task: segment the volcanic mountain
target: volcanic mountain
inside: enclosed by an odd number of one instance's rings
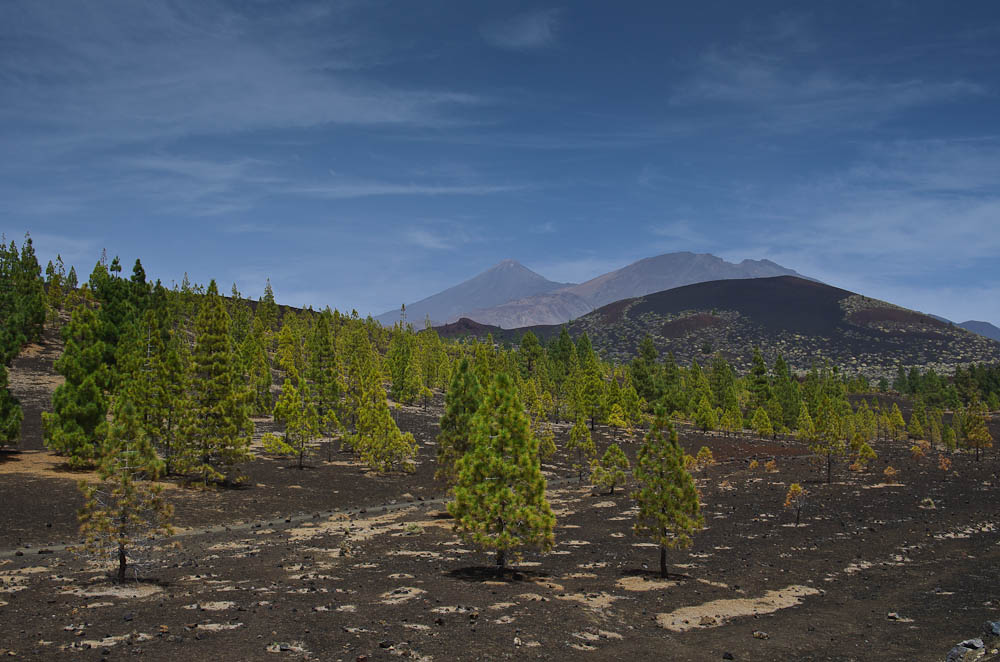
[[[464,311],[493,306],[515,299],[520,299],[566,287],[569,284],[550,281],[513,260],[508,259],[464,282],[407,306],[406,319],[418,324],[428,317],[433,321],[441,322],[456,319]],[[400,319],[400,310],[393,310],[379,315],[376,319],[384,325],[392,325]]]
[[[579,284],[559,284],[549,281],[509,259],[473,279],[407,307],[407,317],[411,320],[422,320],[427,313],[432,320],[453,321],[465,317],[484,324],[513,328],[543,324],[559,324],[582,316],[608,303],[699,282],[726,279],[740,279],[799,274],[768,260],[744,260],[739,263],[731,263],[713,255],[678,252],[647,258]],[[377,317],[384,324],[392,324],[400,318],[396,310]]]
[[[787,275],[768,278],[721,280],[694,284],[611,303],[565,325],[574,339],[586,331],[594,346],[605,358],[623,362],[631,360],[644,336],[648,333],[661,353],[673,352],[681,363],[706,362],[718,351],[737,369],[748,369],[754,347],[760,347],[768,362],[781,353],[794,369],[806,370],[827,360],[846,371],[877,377],[894,375],[899,365],[931,368],[946,374],[960,364],[1000,361],[1000,343],[924,314],[813,281]],[[517,342],[529,328],[544,341],[560,333],[559,324],[508,330],[465,321],[439,328],[440,334],[451,336],[493,334],[495,340]]]
[[[980,321],[971,320],[957,324],[958,326],[977,334],[1000,342],[1000,328],[988,322]]]

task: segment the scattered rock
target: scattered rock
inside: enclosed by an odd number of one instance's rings
[[[984,631],[989,634],[993,636],[1000,636],[1000,621],[987,621],[984,627]]]
[[[757,630],[752,633],[753,638],[757,639],[766,640],[770,638],[767,632]]]
[[[722,658],[724,660],[733,660],[735,659],[732,653],[727,651],[723,653]]]

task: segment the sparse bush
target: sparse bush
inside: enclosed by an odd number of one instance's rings
[[[800,513],[803,506],[805,505],[808,492],[797,483],[792,483],[788,490],[784,504],[784,508],[794,509],[796,513],[795,525],[798,526],[800,519]]]
[[[920,501],[920,507],[926,509],[935,509],[936,505],[932,499],[928,497],[925,498]]]
[[[699,468],[705,468],[714,465],[715,461],[711,450],[706,446],[702,446],[698,452],[696,458],[696,462]]]
[[[885,468],[883,474],[886,478],[890,480],[895,479],[899,472],[890,465]]]
[[[752,459],[748,466],[748,469],[752,471],[758,469],[760,465],[758,461],[756,459]]]
[[[951,469],[952,463],[951,459],[941,453],[938,458],[938,468],[943,471],[947,472]]]
[[[921,440],[912,445],[910,449],[911,455],[914,460],[918,460],[926,456],[927,453],[930,449],[930,442],[923,440]]]
[[[772,459],[765,463],[765,471],[769,473],[776,473],[778,470],[776,460]]]
[[[850,470],[858,472],[864,471],[869,463],[877,458],[877,454],[875,452],[867,442],[862,442],[858,447],[857,454],[853,463],[849,466]]]
[[[696,458],[689,454],[684,454],[683,459],[683,463],[685,470],[690,471],[688,472],[697,470],[698,466],[698,462]]]

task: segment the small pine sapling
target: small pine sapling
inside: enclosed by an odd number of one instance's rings
[[[860,472],[864,471],[869,463],[877,459],[877,454],[867,442],[861,442],[857,449],[857,453],[853,462],[849,467],[851,471]]]
[[[805,505],[808,492],[798,483],[792,483],[787,492],[784,507],[790,509],[794,509],[796,514],[795,522],[795,526],[799,526],[801,509]]]
[[[699,469],[703,469],[714,465],[715,461],[711,450],[706,446],[702,446],[699,450],[696,456],[696,464]]]
[[[567,450],[574,453],[575,457],[572,468],[578,472],[578,479],[582,482],[588,468],[596,456],[596,448],[589,430],[583,418],[578,418],[571,430],[566,446]]]
[[[894,468],[890,464],[884,469],[883,474],[886,478],[886,479],[893,480],[896,478],[899,472]]]
[[[626,473],[630,468],[630,464],[626,456],[620,447],[613,443],[608,448],[600,460],[592,460],[591,482],[599,488],[607,488],[613,496],[615,487],[625,483]]]

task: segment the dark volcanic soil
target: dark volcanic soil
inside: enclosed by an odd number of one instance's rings
[[[0,650],[21,659],[274,660],[491,659],[613,659],[722,660],[726,652],[736,660],[942,660],[955,642],[980,635],[984,621],[1000,619],[1000,534],[997,530],[998,482],[995,450],[978,464],[969,455],[954,455],[951,471],[939,470],[937,455],[913,460],[904,444],[882,444],[874,470],[858,475],[838,464],[832,485],[825,484],[807,451],[796,443],[701,435],[685,430],[681,440],[690,453],[707,444],[720,462],[697,474],[707,524],[690,549],[670,552],[671,580],[654,577],[658,550],[632,532],[633,506],[622,489],[610,497],[565,479],[571,473],[563,458],[551,464],[549,497],[557,516],[556,548],[546,556],[527,552],[502,579],[493,574],[490,557],[454,535],[432,476],[437,410],[404,409],[399,423],[423,442],[415,475],[377,477],[338,454],[332,464],[316,456],[302,472],[285,460],[261,458],[245,467],[249,479],[244,489],[203,491],[174,487],[167,491],[184,532],[158,543],[140,577],[120,587],[108,581],[104,569],[58,545],[75,540],[76,479],[42,450],[6,453],[0,459]],[[782,503],[789,483],[801,482],[810,492],[799,527]],[[776,460],[776,472],[748,468],[752,457]],[[881,473],[888,463],[900,471],[892,482]],[[40,448],[39,438],[27,438],[25,448]],[[607,430],[598,430],[600,446],[607,444]]]

